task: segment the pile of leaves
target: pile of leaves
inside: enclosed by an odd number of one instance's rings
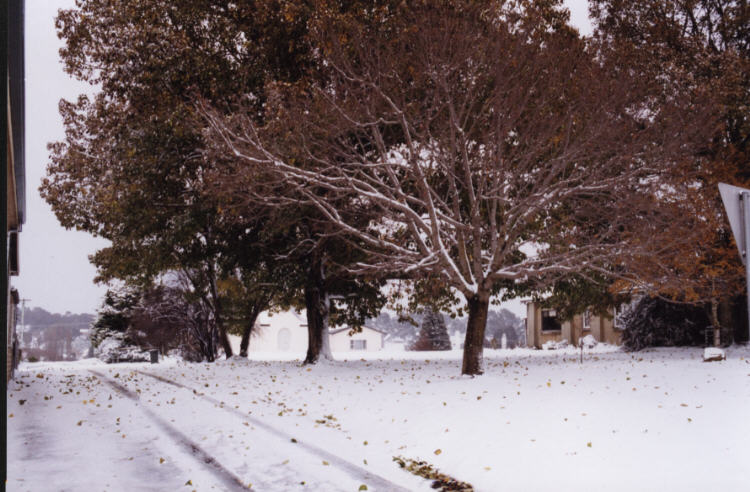
[[[450,491],[469,492],[474,492],[473,485],[460,481],[442,473],[430,464],[424,461],[418,461],[400,456],[394,456],[393,461],[397,462],[399,466],[413,474],[429,480],[433,480],[432,488],[444,492]]]

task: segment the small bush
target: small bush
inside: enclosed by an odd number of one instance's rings
[[[103,339],[95,351],[96,357],[107,363],[130,362],[146,362],[150,361],[150,354],[138,347],[127,343],[123,334],[116,334]]]

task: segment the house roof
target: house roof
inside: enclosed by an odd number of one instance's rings
[[[303,312],[292,310],[287,311],[275,312],[264,311],[258,316],[257,323],[262,326],[266,325],[267,326],[280,323],[284,325],[291,326],[297,325],[300,326],[307,326],[307,319]]]
[[[351,328],[347,326],[346,326],[339,328],[330,330],[328,334],[333,335],[341,332],[350,330]],[[379,333],[384,335],[387,333],[379,329],[369,326],[362,326],[363,329],[367,329],[378,332]]]

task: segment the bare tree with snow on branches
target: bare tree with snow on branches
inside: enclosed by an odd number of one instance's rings
[[[646,254],[629,248],[626,238],[651,212],[663,185],[657,178],[690,151],[688,143],[699,139],[705,118],[698,105],[687,104],[684,95],[651,107],[649,82],[632,73],[609,70],[605,54],[581,39],[565,22],[540,9],[513,10],[508,2],[474,3],[429,1],[402,7],[384,22],[361,23],[354,17],[322,15],[312,38],[319,50],[322,82],[303,86],[271,85],[266,122],[260,127],[247,111],[225,116],[200,105],[207,122],[206,134],[214,149],[234,158],[238,174],[285,184],[286,199],[313,204],[336,228],[335,234],[367,252],[367,260],[348,267],[352,272],[437,277],[464,296],[469,313],[462,374],[482,374],[482,348],[490,298],[502,282],[544,281],[586,271],[610,272],[623,255]],[[358,209],[377,216],[366,228],[355,224]]]

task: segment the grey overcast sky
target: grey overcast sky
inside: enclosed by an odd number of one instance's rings
[[[108,244],[104,241],[82,232],[62,229],[49,206],[39,196],[38,188],[45,173],[48,160],[47,143],[64,138],[62,122],[57,109],[61,98],[72,100],[82,93],[93,93],[92,86],[71,79],[63,70],[57,53],[62,44],[55,34],[54,21],[58,9],[74,7],[74,0],[26,0],[26,165],[27,217],[20,238],[20,276],[11,280],[23,298],[29,299],[26,307],[41,307],[52,312],[94,313],[100,306],[106,287],[93,284],[96,269],[88,262],[88,256]],[[587,0],[564,0],[571,12],[572,23],[585,35],[591,32]],[[521,317],[526,315],[520,302],[514,301],[505,306]]]

